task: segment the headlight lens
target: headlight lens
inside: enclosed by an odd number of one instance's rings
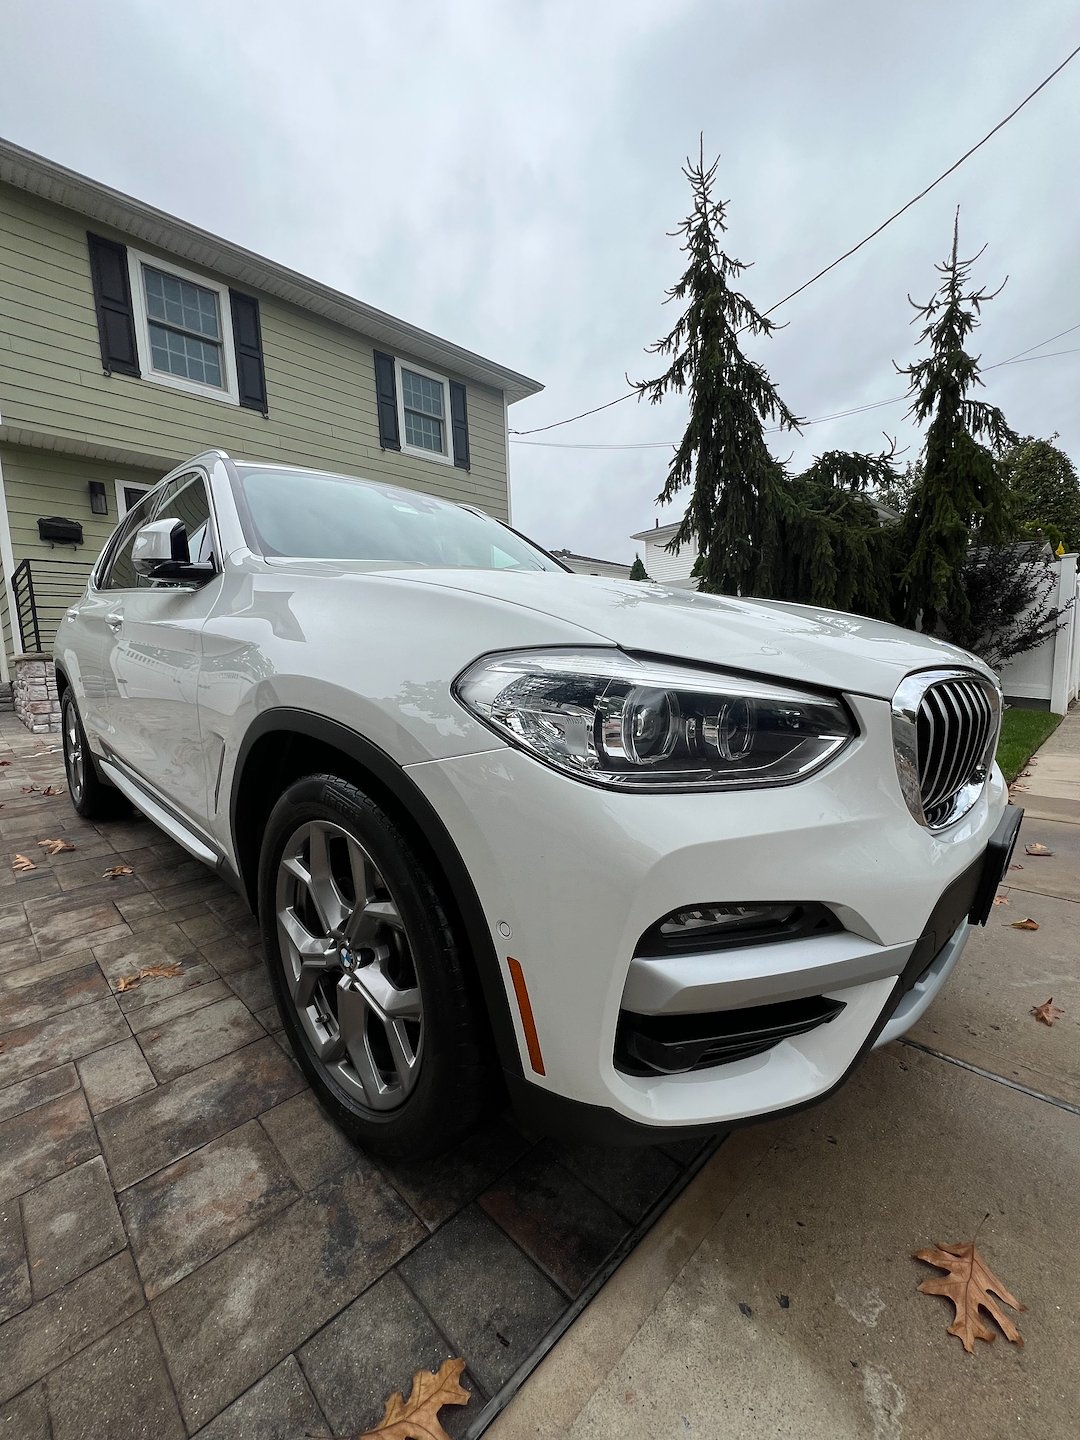
[[[846,709],[838,700],[756,680],[695,670],[675,663],[636,658],[613,650],[508,653],[486,657],[465,670],[454,685],[456,698],[501,736],[548,764],[591,783],[629,790],[698,789],[757,787],[789,783],[821,769],[856,733]]]

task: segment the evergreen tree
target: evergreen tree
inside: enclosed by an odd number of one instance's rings
[[[883,518],[871,497],[897,485],[899,479],[892,461],[892,452],[876,455],[832,450],[816,458],[810,468],[789,482],[780,520],[780,540],[784,561],[780,582],[774,594],[778,598],[888,618],[892,607],[892,559],[895,525]]]
[[[1010,506],[1018,533],[1032,538],[1041,531],[1054,549],[1061,542],[1066,552],[1076,551],[1080,546],[1080,481],[1071,457],[1052,443],[1059,437],[1055,434],[1047,440],[1026,436],[1002,456],[1002,472],[1010,493]]]
[[[766,423],[797,430],[797,419],[782,401],[762,365],[743,356],[739,335],[768,336],[775,327],[733,286],[747,266],[722,251],[726,203],[712,198],[717,162],[705,168],[702,151],[696,164],[688,159],[683,170],[693,194],[693,211],[673,234],[680,237],[688,266],[667,295],[684,309],[672,330],[648,350],[670,359],[669,367],[659,378],[635,384],[639,396],[658,404],[666,394],[689,391],[690,413],[687,428],[673,458],[659,501],[665,504],[689,486],[692,494],[683,520],[669,547],[674,551],[695,543],[700,556],[695,570],[703,590],[766,596],[777,594],[783,567],[779,536],[786,483],[783,467],[770,453],[764,434]]]
[[[648,581],[650,578],[646,571],[640,556],[636,556],[628,577],[630,580],[639,581]]]
[[[904,519],[900,550],[906,559],[900,578],[899,619],[913,627],[920,619],[924,631],[934,632],[943,613],[948,612],[957,626],[969,619],[969,602],[963,581],[968,549],[973,539],[989,545],[1004,539],[1009,524],[1005,486],[995,457],[1018,439],[998,408],[968,395],[981,382],[978,358],[964,348],[980,321],[981,306],[999,293],[973,287],[969,272],[982,252],[967,260],[958,257],[958,211],[950,257],[936,267],[943,278],[936,293],[924,306],[909,300],[925,324],[918,343],[929,343],[930,355],[899,371],[909,377],[910,415],[921,423],[929,420],[922,460],[924,467]]]

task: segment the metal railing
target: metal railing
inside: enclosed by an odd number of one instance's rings
[[[15,615],[22,651],[37,652],[50,650],[60,621],[68,608],[83,593],[92,560],[86,562],[43,559],[24,559],[12,572],[12,588],[15,604]]]

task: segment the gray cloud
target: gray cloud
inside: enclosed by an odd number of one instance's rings
[[[660,302],[681,267],[671,231],[688,205],[679,166],[703,129],[708,151],[721,153],[719,192],[730,200],[729,251],[753,264],[743,288],[764,309],[879,222],[984,133],[1072,48],[1076,9],[1066,0],[1019,8],[1002,0],[910,0],[906,6],[622,0],[375,5],[122,0],[106,8],[40,0],[7,16],[0,130],[12,139],[544,380],[546,393],[511,410],[511,424],[525,430],[607,401],[658,364],[643,351],[675,318]],[[1080,231],[1074,66],[956,174],[867,248],[782,311],[787,327],[754,348],[798,414],[820,416],[902,393],[891,362],[908,363],[915,338],[905,294],[929,295],[960,203],[963,248],[989,247],[976,272],[989,283],[1011,276],[978,336],[986,362],[1002,359],[1080,320],[1074,237]],[[544,543],[622,559],[633,553],[627,534],[651,523],[668,452],[513,446],[514,520]],[[1076,355],[1010,366],[987,375],[987,392],[1020,431],[1061,432],[1064,446],[1080,457]],[[919,441],[899,404],[777,438],[777,452],[801,464],[826,447],[877,448],[885,430],[913,455]],[[677,400],[649,408],[632,401],[539,439],[586,444],[660,442],[678,438],[686,412]]]

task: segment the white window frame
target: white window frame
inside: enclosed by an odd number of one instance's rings
[[[411,362],[395,356],[395,377],[400,444],[402,453],[422,458],[440,464],[454,465],[452,425],[450,407],[450,389],[448,377]],[[404,396],[402,369],[404,369],[442,385],[444,410],[443,421],[445,443],[447,448],[444,454],[423,447],[410,444],[406,441]]]
[[[232,328],[231,302],[228,287],[199,274],[190,272],[167,261],[129,247],[127,252],[132,303],[141,375],[143,379],[194,395],[233,405],[240,405]],[[212,291],[217,295],[222,331],[223,388],[208,385],[153,368],[148,316],[142,269],[144,265]]]
[[[141,482],[134,482],[116,478],[114,481],[118,520],[117,524],[126,516],[130,507],[126,504],[124,494],[125,490],[136,490],[140,491],[140,497],[155,488],[155,485],[145,484]]]

